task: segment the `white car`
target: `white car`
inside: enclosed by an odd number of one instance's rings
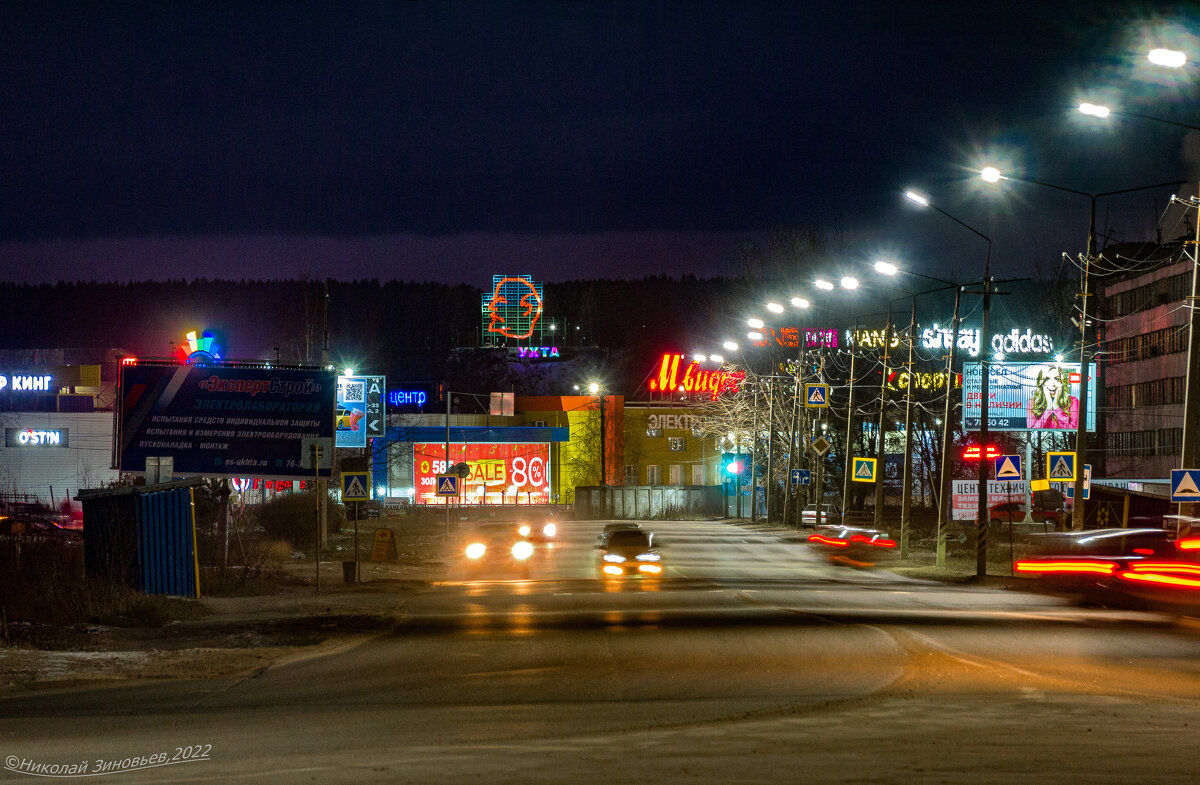
[[[824,503],[821,507],[821,524],[839,524],[843,521],[840,509],[834,505]],[[801,513],[801,524],[807,526],[815,526],[818,524],[817,517],[817,505],[811,504],[805,507]]]

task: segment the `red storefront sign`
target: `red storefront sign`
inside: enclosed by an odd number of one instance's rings
[[[657,372],[653,372],[649,384],[650,391],[681,392],[689,394],[706,394],[714,400],[721,394],[736,393],[745,376],[743,371],[703,370],[697,362],[682,364],[683,354],[663,354]]]
[[[550,502],[550,478],[549,445],[544,443],[450,443],[451,465],[464,462],[471,468],[469,476],[460,481],[460,496],[448,499],[451,503],[474,504],[546,504]],[[414,443],[414,477],[415,501],[419,504],[444,504],[446,498],[436,495],[436,474],[446,473],[445,444]]]

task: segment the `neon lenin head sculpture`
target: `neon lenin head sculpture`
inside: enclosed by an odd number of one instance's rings
[[[486,331],[515,339],[526,339],[531,337],[542,312],[542,300],[541,296],[529,278],[524,276],[497,276],[495,287],[487,306],[490,320]]]

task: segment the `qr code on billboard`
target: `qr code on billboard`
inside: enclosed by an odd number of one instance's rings
[[[365,381],[346,381],[343,386],[343,400],[347,403],[361,403],[365,401]]]

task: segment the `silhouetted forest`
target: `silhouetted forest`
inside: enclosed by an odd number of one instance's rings
[[[168,356],[189,329],[211,330],[219,337],[227,359],[266,359],[289,363],[315,363],[320,359],[325,319],[325,280],[266,281],[197,279],[131,283],[70,282],[53,285],[0,284],[0,349],[119,348],[139,356]],[[469,285],[365,281],[328,281],[328,324],[332,363],[399,380],[435,379],[485,384],[477,363],[464,362],[462,348],[480,346],[481,289]],[[742,290],[733,280],[655,276],[636,281],[592,280],[544,284],[544,318],[560,324],[556,345],[599,347],[600,352],[572,352],[602,363],[606,357],[622,357],[612,391],[630,394],[662,351],[692,351],[701,341],[716,341],[717,318],[727,318]]]

